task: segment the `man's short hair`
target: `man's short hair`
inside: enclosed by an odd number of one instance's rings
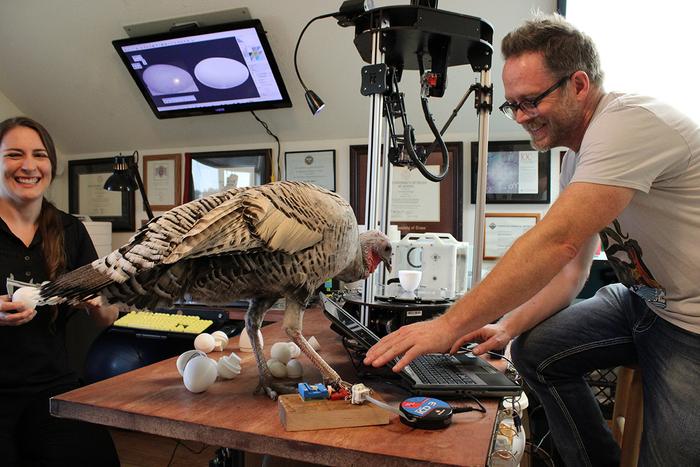
[[[525,22],[522,26],[507,34],[502,41],[501,48],[504,59],[518,56],[528,52],[542,53],[546,64],[552,74],[558,77],[563,77],[571,74],[579,70],[586,72],[591,82],[598,87],[602,87],[604,74],[601,68],[599,56],[595,45],[590,37],[577,29],[558,14],[551,15],[541,15]]]

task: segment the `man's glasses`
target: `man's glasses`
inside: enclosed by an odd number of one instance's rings
[[[537,107],[541,101],[569,80],[572,75],[563,77],[549,88],[532,100],[525,100],[518,103],[504,102],[499,108],[509,119],[516,120],[517,111],[520,110],[528,116],[533,117],[538,114]]]

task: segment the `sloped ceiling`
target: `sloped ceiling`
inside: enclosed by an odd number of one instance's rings
[[[64,154],[83,154],[125,150],[228,145],[266,141],[270,138],[248,112],[163,120],[156,119],[111,46],[111,40],[126,37],[125,25],[247,6],[252,17],[262,21],[293,102],[293,108],[258,112],[283,141],[323,140],[366,137],[369,101],[359,94],[361,60],[353,45],[353,28],[340,28],[333,19],[320,20],[310,27],[301,44],[299,62],[304,79],[327,103],[327,108],[318,117],[312,117],[306,106],[302,90],[295,77],[292,59],[295,44],[300,31],[311,17],[337,10],[342,1],[299,0],[1,0],[0,5],[0,91],[21,111],[47,125]],[[538,9],[547,12],[554,11],[555,0],[440,0],[439,8],[483,18],[494,26],[496,47],[503,35]],[[446,97],[431,100],[436,121],[444,122],[465,91],[478,78],[469,67],[450,67]],[[417,72],[406,72],[401,82],[412,120],[422,121],[418,103]],[[477,124],[472,105],[468,104],[452,125],[456,132],[476,133]],[[490,133],[513,132],[513,124],[494,111]],[[500,72],[502,64],[497,53],[494,62],[495,103],[503,100]],[[404,1],[374,1],[375,6],[409,4]]]

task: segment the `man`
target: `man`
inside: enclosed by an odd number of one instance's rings
[[[499,108],[528,132],[536,149],[545,150],[558,146],[568,147],[561,176],[562,192],[542,221],[516,241],[488,276],[439,319],[403,327],[384,338],[368,352],[365,363],[379,367],[401,353],[403,357],[394,368],[397,372],[419,354],[457,349],[466,341],[480,341],[476,354],[499,348],[518,335],[511,348],[515,365],[543,403],[557,449],[568,466],[618,465],[619,451],[592,395],[582,376],[593,369],[635,364],[641,369],[644,395],[644,428],[640,465],[689,465],[700,456],[700,403],[696,393],[700,385],[700,250],[696,239],[700,236],[700,128],[685,116],[648,97],[604,92],[598,55],[592,40],[556,15],[531,20],[505,37],[501,45],[505,63],[502,75],[507,101]],[[605,287],[591,299],[569,306],[584,284],[599,236],[621,283]],[[509,312],[499,323],[488,324]]]

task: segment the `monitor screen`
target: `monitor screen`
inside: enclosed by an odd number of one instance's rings
[[[260,21],[251,20],[242,22],[225,24],[113,41],[114,46],[157,118],[168,118],[274,108],[291,107],[291,102]]]

